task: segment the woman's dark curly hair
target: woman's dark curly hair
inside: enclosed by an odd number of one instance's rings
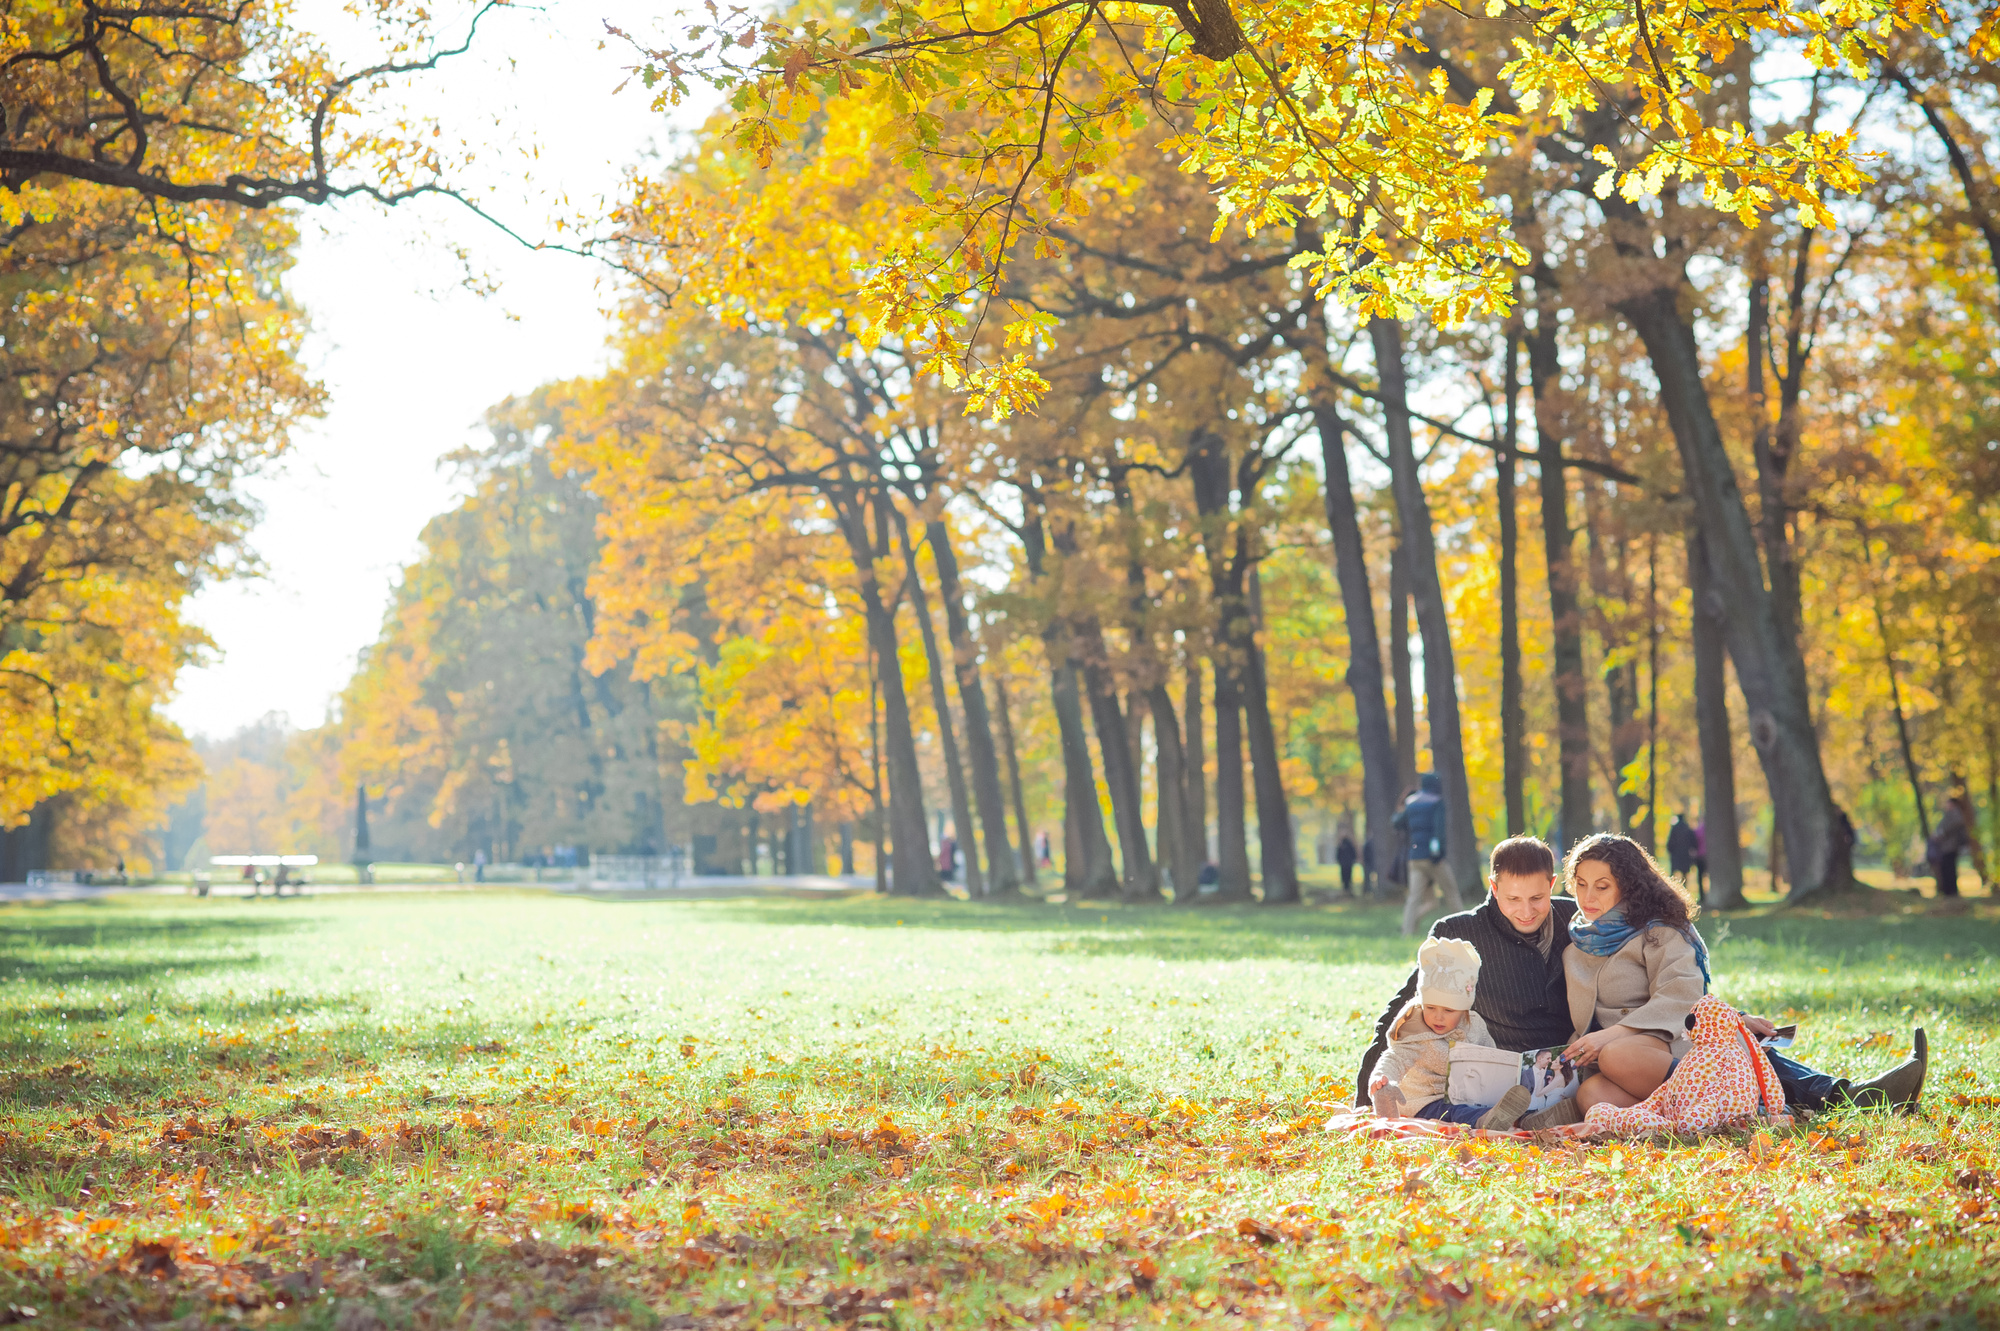
[[[1627,836],[1598,832],[1575,844],[1566,858],[1563,875],[1565,888],[1573,897],[1577,865],[1587,861],[1607,864],[1620,889],[1620,903],[1627,925],[1637,929],[1657,920],[1677,929],[1689,926],[1699,909],[1682,885],[1665,874],[1647,851]]]

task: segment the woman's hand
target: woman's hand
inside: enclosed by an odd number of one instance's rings
[[[1763,1039],[1775,1035],[1777,1029],[1774,1023],[1767,1018],[1760,1016],[1745,1016],[1741,1019],[1746,1028],[1758,1039]]]
[[[1563,1056],[1579,1067],[1593,1066],[1598,1062],[1604,1048],[1616,1040],[1637,1033],[1619,1024],[1609,1028],[1588,1033],[1571,1042],[1565,1049]]]

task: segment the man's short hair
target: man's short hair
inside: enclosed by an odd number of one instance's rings
[[[1556,870],[1556,858],[1551,847],[1539,838],[1531,836],[1519,836],[1500,841],[1492,850],[1490,860],[1490,873],[1496,877],[1503,874],[1530,876],[1554,877]]]

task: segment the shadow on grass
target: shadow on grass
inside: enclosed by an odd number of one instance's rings
[[[31,1008],[16,1006],[0,1030],[0,1110],[132,1103],[194,1092],[214,1095],[216,1084],[195,1085],[194,1078],[215,1074],[242,1088],[265,1081],[350,1077],[392,1056],[442,1068],[490,1054],[479,1047],[496,1040],[514,1048],[525,1035],[524,1023],[481,1015],[462,1018],[427,1017],[420,1025],[384,1027],[363,994],[268,994],[162,1005],[156,1015],[142,996],[122,1007],[73,1003],[44,996]],[[92,980],[106,978],[106,967],[94,962],[86,968]],[[155,1015],[163,1023],[139,1025],[140,1019]],[[197,970],[181,958],[173,969]]]
[[[1137,957],[1172,961],[1287,960],[1325,964],[1403,964],[1414,955],[1415,942],[1400,937],[1400,904],[1355,902],[1268,907],[1255,904],[1130,906],[1115,902],[1047,903],[1032,900],[1009,904],[926,899],[854,898],[840,901],[736,900],[692,903],[604,903],[606,910],[698,910],[704,919],[771,927],[829,927],[959,931],[1018,934],[1049,951],[1093,957]]]
[[[136,914],[126,904],[98,901],[86,903],[62,903],[62,915],[50,920],[32,908],[0,912],[0,981],[19,980],[29,984],[61,986],[88,982],[137,986],[165,976],[254,963],[262,958],[256,944],[305,928],[309,922],[279,917],[256,919],[239,914],[194,915],[171,912]]]
[[[1982,953],[1990,957],[2000,957],[2000,920],[1963,916],[1888,914],[1877,916],[1853,916],[1771,910],[1753,914],[1703,917],[1703,930],[1713,938],[1726,921],[1730,938],[1752,940],[1775,946],[1876,962],[1892,952],[1913,952],[1933,961],[1948,955],[1967,961]]]

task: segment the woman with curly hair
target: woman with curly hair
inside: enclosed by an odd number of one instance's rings
[[[1579,1121],[1593,1103],[1634,1106],[1660,1087],[1688,1047],[1685,1020],[1710,985],[1709,949],[1692,923],[1698,908],[1642,847],[1623,835],[1599,833],[1578,842],[1567,858],[1564,878],[1579,907],[1569,926],[1571,946],[1563,953],[1573,1033],[1566,1055],[1588,1074],[1576,1096],[1520,1121],[1520,1126],[1534,1128]]]

